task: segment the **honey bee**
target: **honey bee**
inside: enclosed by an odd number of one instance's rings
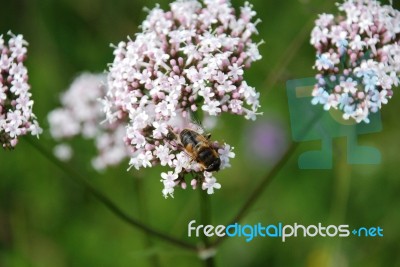
[[[181,131],[178,136],[171,131],[170,131],[178,140],[183,147],[186,153],[194,160],[201,165],[204,170],[209,172],[216,171],[220,170],[221,161],[218,152],[215,150],[210,141],[211,136],[210,134],[204,135],[197,132],[193,130],[186,128]]]

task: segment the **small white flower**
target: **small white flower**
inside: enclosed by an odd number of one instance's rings
[[[362,50],[363,48],[366,44],[365,42],[361,40],[361,38],[359,34],[357,34],[350,43],[349,46],[350,44],[351,49],[356,50]]]
[[[178,174],[176,174],[171,171],[167,172],[169,173],[161,173],[161,175],[162,179],[160,181],[164,184],[164,188],[162,191],[162,193],[166,199],[169,196],[173,197],[174,188],[176,179],[178,179]]]
[[[4,88],[0,82],[0,101],[3,101],[7,99],[7,96],[4,90]]]
[[[331,68],[333,68],[334,65],[332,61],[330,60],[329,53],[324,53],[326,54],[319,55],[317,56],[316,65],[317,69],[320,70],[327,70]]]
[[[332,14],[328,14],[324,13],[323,14],[319,14],[319,17],[315,22],[316,25],[321,28],[325,28],[334,20],[334,16]]]
[[[144,135],[140,134],[142,133],[134,129],[133,133],[129,134],[130,133],[129,131],[127,137],[131,139],[130,143],[135,146],[135,147],[139,149],[140,148],[144,148],[147,143]]]
[[[171,107],[168,106],[168,102],[167,101],[163,101],[158,104],[157,104],[155,109],[156,113],[158,113],[165,117],[168,117],[170,115],[170,111]]]
[[[221,164],[220,168],[223,169],[229,167],[230,167],[230,158],[234,158],[235,157],[235,153],[233,151],[234,148],[227,144],[223,144],[225,145],[218,149],[218,153],[219,155],[221,160]]]
[[[170,154],[170,149],[165,145],[160,145],[155,148],[155,150],[154,155],[160,160],[160,164],[163,166],[170,165],[168,166],[172,166],[172,161],[175,157],[175,155],[174,154]]]
[[[163,122],[153,122],[153,124],[152,124],[154,128],[153,133],[154,138],[156,138],[160,139],[168,134],[167,124]]]
[[[374,25],[372,18],[368,12],[363,12],[360,17],[359,23],[358,24],[360,28],[360,33],[368,32],[370,26]]]
[[[173,165],[171,166],[175,166],[175,172],[178,173],[182,172],[184,170],[189,169],[190,165],[190,159],[186,153],[185,152],[181,152],[177,154],[176,155],[176,159],[173,160]]]
[[[54,155],[58,158],[63,161],[67,161],[67,160],[71,159],[72,155],[73,154],[72,149],[69,145],[65,144],[60,144],[56,146],[55,146],[53,150]]]
[[[223,83],[217,86],[217,90],[220,92],[227,93],[231,92],[236,89],[236,86],[232,84],[232,81],[230,80],[225,80]]]
[[[208,100],[213,97],[214,97],[215,93],[212,91],[210,87],[204,87],[199,90],[199,95],[204,97],[204,98]]]
[[[218,150],[219,155],[222,157],[230,158],[234,158],[235,157],[235,153],[231,150],[235,149],[229,145],[225,143],[223,147],[219,149]]]
[[[320,104],[326,104],[329,96],[329,94],[321,87],[316,90],[314,90],[312,94],[313,96],[312,103],[313,105]]]
[[[239,76],[242,76],[244,72],[243,73],[243,69],[239,66],[238,67],[237,63],[233,63],[235,64],[232,64],[232,66],[228,66],[229,71],[228,74],[230,76],[235,80],[237,80]]]
[[[214,189],[219,189],[221,188],[221,184],[218,183],[215,177],[213,177],[211,173],[209,173],[205,172],[204,174],[205,178],[204,183],[203,181],[202,188],[203,190],[207,190],[207,194],[212,194],[214,193]]]
[[[320,27],[316,27],[312,30],[310,43],[313,45],[318,45],[321,43],[326,43],[328,39],[329,33],[329,32],[328,28],[325,28],[321,29]]]
[[[166,172],[168,173],[162,172],[161,175],[162,180],[159,180],[164,183],[164,185],[168,187],[172,187],[175,186],[175,180],[178,179],[178,174],[175,173],[171,171]]]
[[[168,198],[168,196],[172,197],[173,199],[173,195],[174,189],[173,187],[165,187],[162,191],[163,196],[166,198]]]
[[[373,105],[380,109],[382,105],[382,104],[386,104],[388,103],[387,94],[387,90],[383,90],[380,92],[375,91],[373,96],[370,99],[375,102],[371,104]],[[377,112],[377,109],[376,110]]]
[[[210,115],[214,116],[218,115],[221,111],[221,108],[219,108],[220,104],[220,102],[216,100],[212,100],[206,103],[206,104],[202,106],[202,110],[206,111]]]
[[[22,134],[22,130],[20,128],[19,129],[17,124],[12,124],[8,123],[10,124],[6,124],[4,128],[5,133],[8,133],[11,138],[14,139],[18,136]]]
[[[44,129],[40,128],[37,121],[34,121],[29,127],[29,131],[30,131],[32,135],[35,135],[38,139],[39,137],[39,135],[42,134],[43,130]]]
[[[243,110],[243,101],[236,99],[232,100],[231,100],[228,107],[230,108],[228,109],[231,109],[233,113],[241,114]]]
[[[144,128],[148,125],[149,117],[146,113],[145,111],[141,111],[135,116],[134,117],[132,126],[136,129],[140,129]]]
[[[7,120],[10,125],[20,126],[23,123],[24,119],[20,110],[14,110],[16,111],[11,111],[7,113],[7,117],[6,122]]]
[[[353,79],[352,78],[348,78],[346,81],[342,81],[340,84],[340,85],[345,93],[349,93],[353,94],[356,93],[357,89],[357,81],[353,81]]]
[[[0,69],[4,70],[8,70],[9,69],[12,62],[12,58],[9,58],[8,54],[1,54],[0,61]],[[2,47],[1,50],[3,49]]]
[[[139,162],[141,162],[142,167],[146,168],[147,167],[152,167],[151,160],[153,160],[153,156],[151,151],[147,151],[144,153],[139,154],[138,158]]]
[[[129,161],[129,166],[131,166],[127,169],[130,170],[131,167],[133,167],[137,170],[138,170],[142,167],[142,163],[138,156],[138,155],[136,156],[132,156]]]

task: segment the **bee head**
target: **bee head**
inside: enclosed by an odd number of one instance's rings
[[[172,127],[170,125],[168,128],[168,133],[165,135],[168,140],[171,141],[177,139],[177,135],[174,132]]]
[[[215,171],[219,171],[221,162],[220,158],[216,158],[206,169],[206,171],[210,172]]]

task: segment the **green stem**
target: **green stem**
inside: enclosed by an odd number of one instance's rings
[[[345,156],[347,151],[346,144],[342,143],[338,144],[336,142],[335,146],[337,150],[335,154],[339,156],[335,160],[337,166],[334,171],[334,181],[332,203],[332,207],[330,213],[330,223],[338,225],[342,224],[345,220],[347,207],[350,190],[351,178],[351,167],[348,163]],[[341,239],[336,239],[328,243],[326,243],[327,251],[329,251],[329,256],[327,259],[326,266],[334,266],[340,256],[341,243]]]
[[[301,29],[282,55],[280,59],[276,61],[277,63],[273,69],[268,73],[270,73],[265,80],[260,88],[274,88],[275,85],[282,76],[287,69],[287,67],[294,57],[298,52],[298,51],[304,43],[307,38],[308,38],[310,30],[316,18],[313,17],[305,23],[302,29]],[[265,90],[264,97],[272,91],[273,90]]]
[[[279,60],[275,61],[277,62],[272,70],[270,71],[261,88],[269,88],[271,89],[275,87],[275,85],[287,70],[287,66],[291,63],[294,57],[299,53],[299,49],[307,42],[310,35],[310,30],[313,26],[315,22],[315,17],[311,15],[311,17],[298,32],[298,33],[295,37],[290,43],[287,48],[282,54]],[[328,6],[332,6],[330,1],[326,1],[326,3],[320,7],[322,11],[323,9],[326,13],[331,8]],[[273,91],[267,89],[263,97],[266,98],[267,94]]]
[[[115,215],[120,219],[133,227],[137,228],[149,234],[172,244],[188,250],[197,251],[197,247],[194,245],[184,241],[168,235],[158,231],[135,219],[130,216],[122,210],[110,199],[98,190],[84,177],[78,172],[73,169],[72,167],[56,158],[54,155],[41,145],[30,137],[28,137],[24,139],[34,148],[50,161],[64,172],[66,173],[69,178],[83,187],[93,196],[107,208]]]
[[[336,154],[339,155],[336,160],[337,167],[334,171],[335,180],[334,181],[333,200],[331,212],[331,217],[332,223],[341,224],[345,218],[350,189],[351,175],[351,167],[348,163],[345,156],[347,151],[345,145],[346,144],[335,144],[337,150],[338,150]]]
[[[207,194],[205,190],[201,190],[201,188],[197,188],[200,192],[200,221],[203,226],[211,224],[211,206],[210,195]],[[214,259],[214,255],[211,255],[205,259],[204,262],[204,266],[207,267],[214,267],[215,265]],[[204,244],[205,250],[210,250],[214,249],[210,245],[210,243],[208,237],[204,235],[202,235],[202,239]]]
[[[143,180],[141,177],[139,178],[134,179],[135,183],[135,192],[136,200],[138,204],[138,209],[140,216],[144,222],[148,221],[148,214],[147,212],[148,210],[146,206],[147,201],[146,201],[144,192],[143,187]],[[154,244],[150,234],[146,232],[144,234],[144,247],[149,250],[151,250],[154,248]],[[150,252],[149,259],[150,265],[157,267],[161,266],[160,263],[158,255],[152,251]]]
[[[240,221],[246,214],[250,208],[258,199],[271,182],[277,175],[279,172],[288,161],[300,143],[294,142],[293,141],[282,157],[258,184],[239,210],[237,214],[225,225],[233,224]],[[314,126],[324,113],[321,109],[305,126],[302,130],[300,136],[305,136],[313,126]],[[211,245],[215,247],[219,245],[227,236],[216,238]]]

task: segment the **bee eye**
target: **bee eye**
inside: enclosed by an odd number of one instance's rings
[[[171,131],[169,131],[166,136],[167,139],[170,140],[174,140],[175,138],[175,134]]]

